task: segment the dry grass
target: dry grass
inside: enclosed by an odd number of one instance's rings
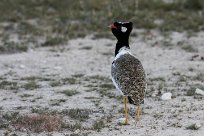
[[[59,80],[54,80],[50,82],[50,86],[54,87],[59,86],[70,84],[76,84],[80,82],[74,77],[66,77],[68,78],[64,78]]]
[[[36,81],[30,81],[27,83],[23,86],[21,86],[27,90],[32,90],[36,89],[40,87],[37,83]]]
[[[187,52],[198,52],[198,50],[194,47],[191,45],[187,45],[180,47]]]
[[[21,119],[20,119],[16,122],[15,123],[15,127],[17,130],[21,130],[24,129],[36,132],[40,132],[47,131],[49,132],[54,131],[59,131],[61,128],[61,126],[63,122],[62,123],[62,118],[58,116],[45,115],[40,115],[36,114],[38,115],[30,115],[22,116]]]
[[[62,113],[69,116],[70,118],[75,119],[81,121],[85,121],[89,119],[90,118],[89,115],[91,112],[91,110],[87,109],[80,109],[76,108],[76,109],[63,110]]]
[[[0,81],[0,89],[13,90],[17,90],[19,88],[18,83],[13,81],[9,81],[3,80],[4,81]]]
[[[94,128],[92,129],[99,131],[106,126],[105,125],[105,124],[102,119],[98,121],[96,121],[94,122],[92,127]]]
[[[27,51],[28,45],[32,45],[32,47],[47,46],[65,45],[70,38],[84,37],[88,34],[96,34],[95,38],[111,37],[109,30],[107,27],[111,22],[118,20],[125,21],[129,20],[134,22],[136,28],[153,29],[157,29],[161,31],[183,31],[187,30],[192,31],[199,31],[204,30],[204,23],[202,10],[204,9],[204,2],[201,0],[177,0],[171,3],[167,3],[162,0],[131,0],[127,1],[115,0],[110,1],[106,0],[102,1],[98,0],[77,1],[73,0],[51,0],[32,1],[18,0],[0,0],[0,23],[7,23],[0,28],[1,33],[0,36],[2,43],[0,43],[0,53],[11,53]],[[14,42],[10,36],[10,35],[15,34],[19,35],[19,40]],[[155,20],[161,20],[162,24],[157,24]],[[38,43],[39,38],[45,39]]]

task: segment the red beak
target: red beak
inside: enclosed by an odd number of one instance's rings
[[[117,27],[113,24],[112,23],[109,27],[112,29],[117,29]]]

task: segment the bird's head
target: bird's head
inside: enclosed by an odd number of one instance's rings
[[[115,22],[111,24],[110,27],[114,36],[119,40],[127,39],[128,41],[128,39],[133,27],[133,23],[131,22]]]

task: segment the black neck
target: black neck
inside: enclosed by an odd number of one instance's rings
[[[129,44],[128,40],[124,41],[118,41],[116,44],[115,53],[115,57],[119,52],[119,50],[123,47],[130,48],[129,45]]]

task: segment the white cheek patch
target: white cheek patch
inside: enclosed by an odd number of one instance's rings
[[[127,30],[127,28],[125,27],[121,27],[121,31],[124,32],[128,31]]]

